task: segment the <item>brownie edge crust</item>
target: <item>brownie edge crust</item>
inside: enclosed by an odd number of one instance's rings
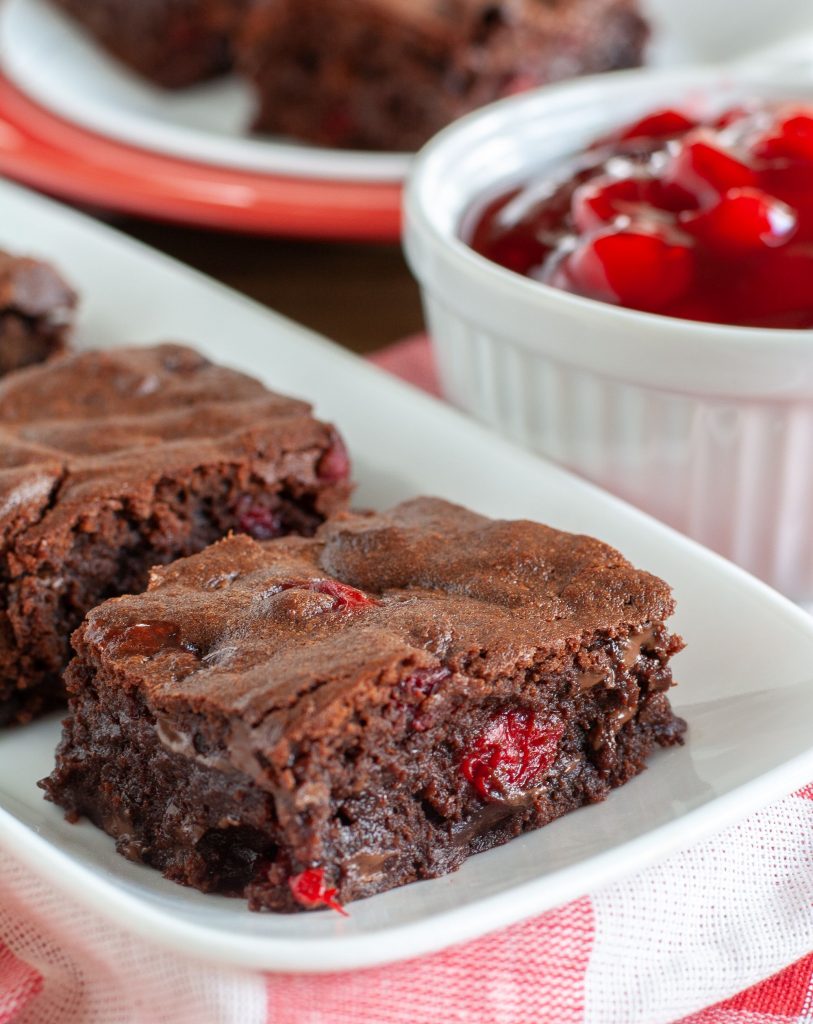
[[[154,573],[147,593],[110,600],[91,611],[73,639],[77,654],[66,675],[71,704],[53,774],[40,784],[73,820],[84,815],[116,839],[117,851],[202,891],[244,896],[254,910],[293,911],[340,904],[457,869],[465,859],[605,796],[641,771],[654,748],[680,743],[685,724],[670,709],[666,692],[673,683],[668,660],[684,645],[664,625],[674,606],[668,586],[600,542],[527,522],[493,521],[440,500],[423,497],[381,514],[343,514],[321,526],[314,538],[285,538],[262,543],[237,535]]]
[[[68,347],[78,296],[53,266],[41,260],[0,251],[0,376],[24,367],[41,362],[64,351]]]

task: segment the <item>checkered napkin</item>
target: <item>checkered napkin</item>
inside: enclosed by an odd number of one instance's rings
[[[354,973],[326,975],[268,975],[216,969],[165,952],[75,904],[5,852],[0,833],[0,1024],[387,1024],[708,1024],[813,1024],[813,857],[813,785],[643,872],[518,926],[422,959]],[[403,343],[377,357],[381,365],[431,390],[434,379],[427,345],[419,339]]]

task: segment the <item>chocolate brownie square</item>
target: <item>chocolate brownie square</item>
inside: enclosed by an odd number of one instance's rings
[[[16,256],[0,250],[0,376],[12,371],[44,360],[65,350],[72,326],[73,315],[77,302],[77,295],[50,264],[33,258]]]
[[[62,698],[61,674],[70,652],[69,637],[89,609],[110,596],[143,589],[151,566],[197,552],[234,529],[267,538],[291,532],[311,534],[326,516],[345,507],[349,494],[347,454],[335,428],[314,418],[306,403],[272,393],[255,379],[212,363],[190,348],[169,344],[154,347],[82,352],[12,374],[0,381],[0,724],[26,720]]]
[[[245,17],[236,44],[238,64],[253,82],[260,102],[255,128],[330,146],[399,150],[415,150],[444,125],[479,106],[512,93],[561,78],[640,64],[648,32],[636,0],[357,0],[352,5],[339,0],[256,0]]]
[[[115,57],[151,81],[165,88],[184,87],[212,77],[230,68],[232,64],[231,36],[249,0],[53,0],[57,5],[77,19],[90,34]]]
[[[315,536],[258,542],[242,535],[225,539],[202,553],[153,572],[148,592],[112,600],[92,610],[73,638],[77,655],[66,673],[71,705],[53,774],[42,785],[72,820],[83,814],[116,839],[119,853],[160,869],[167,877],[198,889],[247,897],[252,909],[293,911],[340,904],[454,870],[468,857],[605,796],[642,770],[654,747],[680,743],[684,725],[669,708],[670,658],[683,644],[664,624],[674,607],[668,585],[633,566],[606,544],[525,521],[494,521],[438,499],[422,498],[381,514],[342,514],[320,527]]]

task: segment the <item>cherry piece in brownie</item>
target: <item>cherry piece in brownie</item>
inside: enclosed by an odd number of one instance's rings
[[[259,103],[256,130],[278,133],[330,146],[401,150],[415,149],[446,124],[477,107],[511,93],[557,79],[640,64],[648,31],[634,0],[356,0],[254,0],[235,43],[239,64],[255,85]]]
[[[169,345],[78,353],[12,374],[0,381],[0,724],[28,719],[62,697],[61,673],[70,653],[69,637],[89,609],[110,596],[144,589],[151,566],[195,553],[234,529],[264,538],[290,533],[311,534],[326,516],[347,506],[349,463],[336,429],[315,419],[306,403],[272,393],[255,379],[213,364],[188,347]]]
[[[685,724],[673,715],[666,693],[672,682],[669,659],[683,644],[663,623],[674,609],[669,587],[598,541],[525,521],[493,521],[438,499],[422,498],[381,514],[343,514],[323,525],[312,539],[288,538],[262,543],[238,535],[154,573],[147,593],[109,601],[93,610],[73,638],[77,654],[67,673],[71,712],[46,791],[74,819],[83,814],[116,838],[120,853],[160,869],[169,878],[201,890],[246,896],[252,908],[285,911],[331,907],[455,869],[467,858],[606,795],[642,770],[653,748],[679,743]]]
[[[41,362],[65,350],[72,325],[73,313],[77,303],[77,295],[51,265],[32,258],[16,256],[0,250],[0,376],[22,367]]]
[[[167,88],[185,87],[214,76],[228,69],[232,63],[232,34],[249,0],[53,0],[57,5],[77,19],[90,34],[115,57],[154,83]]]

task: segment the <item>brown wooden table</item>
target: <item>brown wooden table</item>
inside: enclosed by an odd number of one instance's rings
[[[358,353],[369,352],[422,328],[422,319],[418,291],[397,246],[327,243],[258,238],[155,223],[128,218],[116,218],[111,221],[119,229],[176,258],[316,330]]]

